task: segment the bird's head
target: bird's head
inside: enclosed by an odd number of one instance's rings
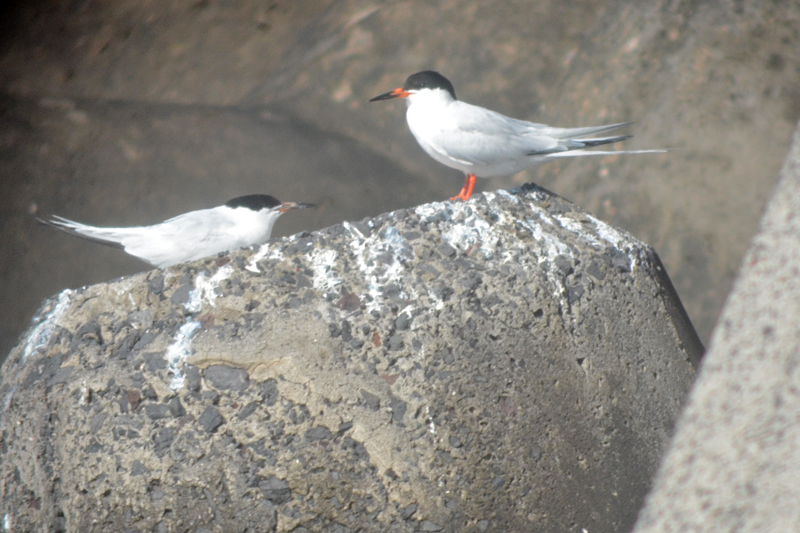
[[[453,86],[450,81],[439,73],[434,71],[420,71],[408,77],[403,86],[386,93],[382,94],[371,99],[370,102],[398,98],[408,98],[409,103],[413,101],[415,97],[424,97],[427,95],[435,95],[439,97],[444,97],[448,100],[457,100]]]
[[[282,202],[273,196],[262,194],[253,194],[235,198],[227,202],[226,206],[233,209],[240,208],[244,208],[256,212],[264,210],[279,213],[283,213],[292,210],[306,208],[315,206],[314,204],[293,202]]]

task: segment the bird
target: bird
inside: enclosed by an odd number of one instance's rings
[[[285,212],[315,206],[308,203],[282,202],[270,195],[252,194],[235,198],[220,206],[188,212],[154,225],[134,227],[97,227],[79,223],[53,214],[49,221],[36,217],[41,223],[86,240],[120,249],[158,268],[164,268],[177,264],[192,261],[227,251],[265,242],[269,239],[276,220]]]
[[[663,153],[667,150],[593,151],[579,151],[586,148],[627,140],[633,135],[622,135],[585,138],[590,136],[618,129],[632,123],[627,122],[598,126],[567,128],[554,127],[511,118],[494,111],[458,100],[452,83],[437,71],[426,70],[413,74],[407,78],[403,86],[372,98],[370,102],[401,98],[407,99],[406,119],[411,132],[423,150],[435,160],[449,167],[460,170],[466,174],[465,183],[459,194],[451,199],[467,200],[471,197],[477,176],[484,178],[510,175],[552,159],[564,157],[614,154]]]

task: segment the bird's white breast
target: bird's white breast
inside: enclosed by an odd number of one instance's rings
[[[407,120],[412,133],[425,151],[436,160],[445,165],[479,177],[489,177],[510,175],[535,165],[542,161],[541,157],[529,156],[529,132],[535,125],[511,119],[493,111],[452,99],[446,91],[439,90],[427,91],[423,90],[409,97],[409,107],[407,111]]]
[[[455,103],[445,91],[429,91],[419,93],[409,98],[409,105],[406,116],[409,128],[417,141],[426,153],[439,162],[449,167],[454,168],[466,173],[471,172],[472,162],[455,158],[448,150],[446,144],[441,142],[443,138],[455,138],[461,133],[453,109]]]

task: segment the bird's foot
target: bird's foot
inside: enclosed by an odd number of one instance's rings
[[[468,200],[471,196],[473,192],[474,187],[476,180],[476,176],[473,174],[468,174],[464,185],[458,195],[451,198],[451,200],[460,200],[464,201]]]

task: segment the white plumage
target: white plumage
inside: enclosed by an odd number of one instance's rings
[[[490,177],[510,175],[555,158],[596,155],[645,153],[660,153],[666,150],[599,151],[583,150],[590,147],[622,141],[632,136],[626,135],[603,137],[586,137],[621,128],[631,123],[620,123],[593,127],[561,128],[514,119],[488,109],[457,100],[452,84],[438,72],[424,71],[411,75],[402,87],[376,97],[369,101],[406,98],[408,106],[406,117],[410,130],[424,151],[437,161],[467,174],[467,182],[457,198],[466,199],[471,195],[475,177]]]
[[[161,268],[210,256],[215,254],[265,242],[269,239],[276,220],[286,211],[308,207],[313,204],[286,202],[282,203],[270,195],[249,195],[236,198],[221,206],[189,212],[151,226],[129,227],[94,227],[54,215],[51,220],[38,220],[44,224],[91,241],[118,248],[153,265]]]

